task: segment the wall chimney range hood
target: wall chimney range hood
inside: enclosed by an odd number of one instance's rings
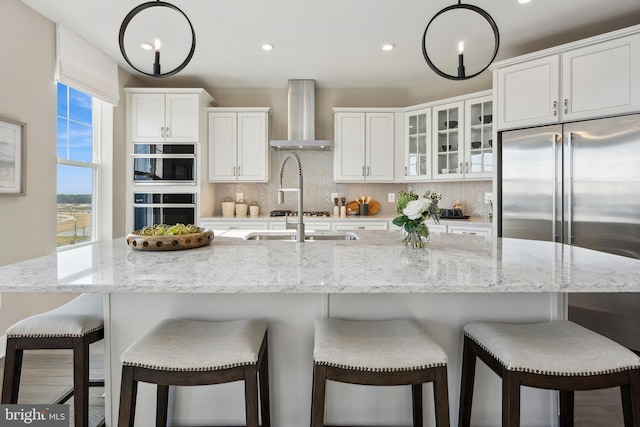
[[[274,140],[270,141],[271,148],[275,150],[302,150],[329,151],[332,143],[328,140],[315,140],[315,80],[288,80],[288,140]]]

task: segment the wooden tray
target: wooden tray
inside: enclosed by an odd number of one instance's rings
[[[154,251],[165,251],[191,249],[208,245],[214,238],[213,231],[208,229],[201,229],[202,231],[198,233],[187,234],[171,236],[139,236],[140,230],[137,230],[127,236],[126,240],[128,245],[132,248],[137,250]]]

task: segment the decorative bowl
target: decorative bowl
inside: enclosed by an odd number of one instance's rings
[[[448,129],[453,129],[458,127],[458,121],[446,121],[448,122],[444,122],[444,127]]]
[[[479,149],[481,145],[481,142],[477,141],[478,142],[471,142],[471,148],[474,149]]]
[[[127,245],[136,250],[155,251],[165,251],[189,249],[200,247],[207,245],[214,239],[214,234],[212,230],[206,229],[201,229],[201,232],[197,233],[186,234],[170,236],[140,236],[140,230],[135,231],[126,237]]]
[[[452,147],[452,145],[443,145],[441,146],[442,150],[442,151],[447,152],[445,151],[450,151]]]

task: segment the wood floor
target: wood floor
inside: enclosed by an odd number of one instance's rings
[[[25,351],[19,403],[48,403],[56,400],[66,389],[72,385],[72,363],[70,351]],[[576,392],[575,427],[623,427],[623,421],[619,388],[603,390]],[[90,405],[90,427],[96,426],[104,416],[104,388],[91,388]],[[92,345],[91,350],[91,378],[103,378],[103,367],[104,353],[101,341]],[[4,366],[4,359],[0,359],[0,366]],[[70,415],[73,416],[73,410],[70,408]],[[0,379],[3,372],[0,368]],[[70,426],[74,425],[71,419]]]

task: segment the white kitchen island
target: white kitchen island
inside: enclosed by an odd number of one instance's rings
[[[442,234],[433,236],[426,249],[403,248],[399,233],[358,231],[359,241],[316,241],[299,244],[288,241],[245,241],[246,231],[219,232],[210,246],[184,251],[162,252],[135,251],[127,247],[124,239],[95,244],[0,268],[0,292],[98,292],[105,293],[107,398],[107,426],[117,418],[120,376],[119,355],[135,339],[161,319],[169,317],[221,320],[261,316],[269,321],[269,354],[273,427],[301,427],[309,424],[312,373],[313,319],[324,316],[358,319],[376,319],[409,316],[419,319],[449,355],[449,387],[452,426],[457,420],[463,324],[471,320],[539,321],[565,317],[564,293],[569,292],[640,292],[640,261],[556,243]],[[410,387],[375,388],[332,383],[327,389],[327,424],[410,425]],[[241,383],[227,385],[181,388],[172,393],[171,416],[175,425],[188,424],[242,424],[244,412]],[[500,425],[500,384],[497,377],[479,362],[472,422],[480,427]],[[554,426],[555,393],[525,388],[522,395],[522,426]],[[153,425],[155,389],[150,386],[140,385],[136,426]],[[426,419],[432,419],[431,386],[425,387]]]

